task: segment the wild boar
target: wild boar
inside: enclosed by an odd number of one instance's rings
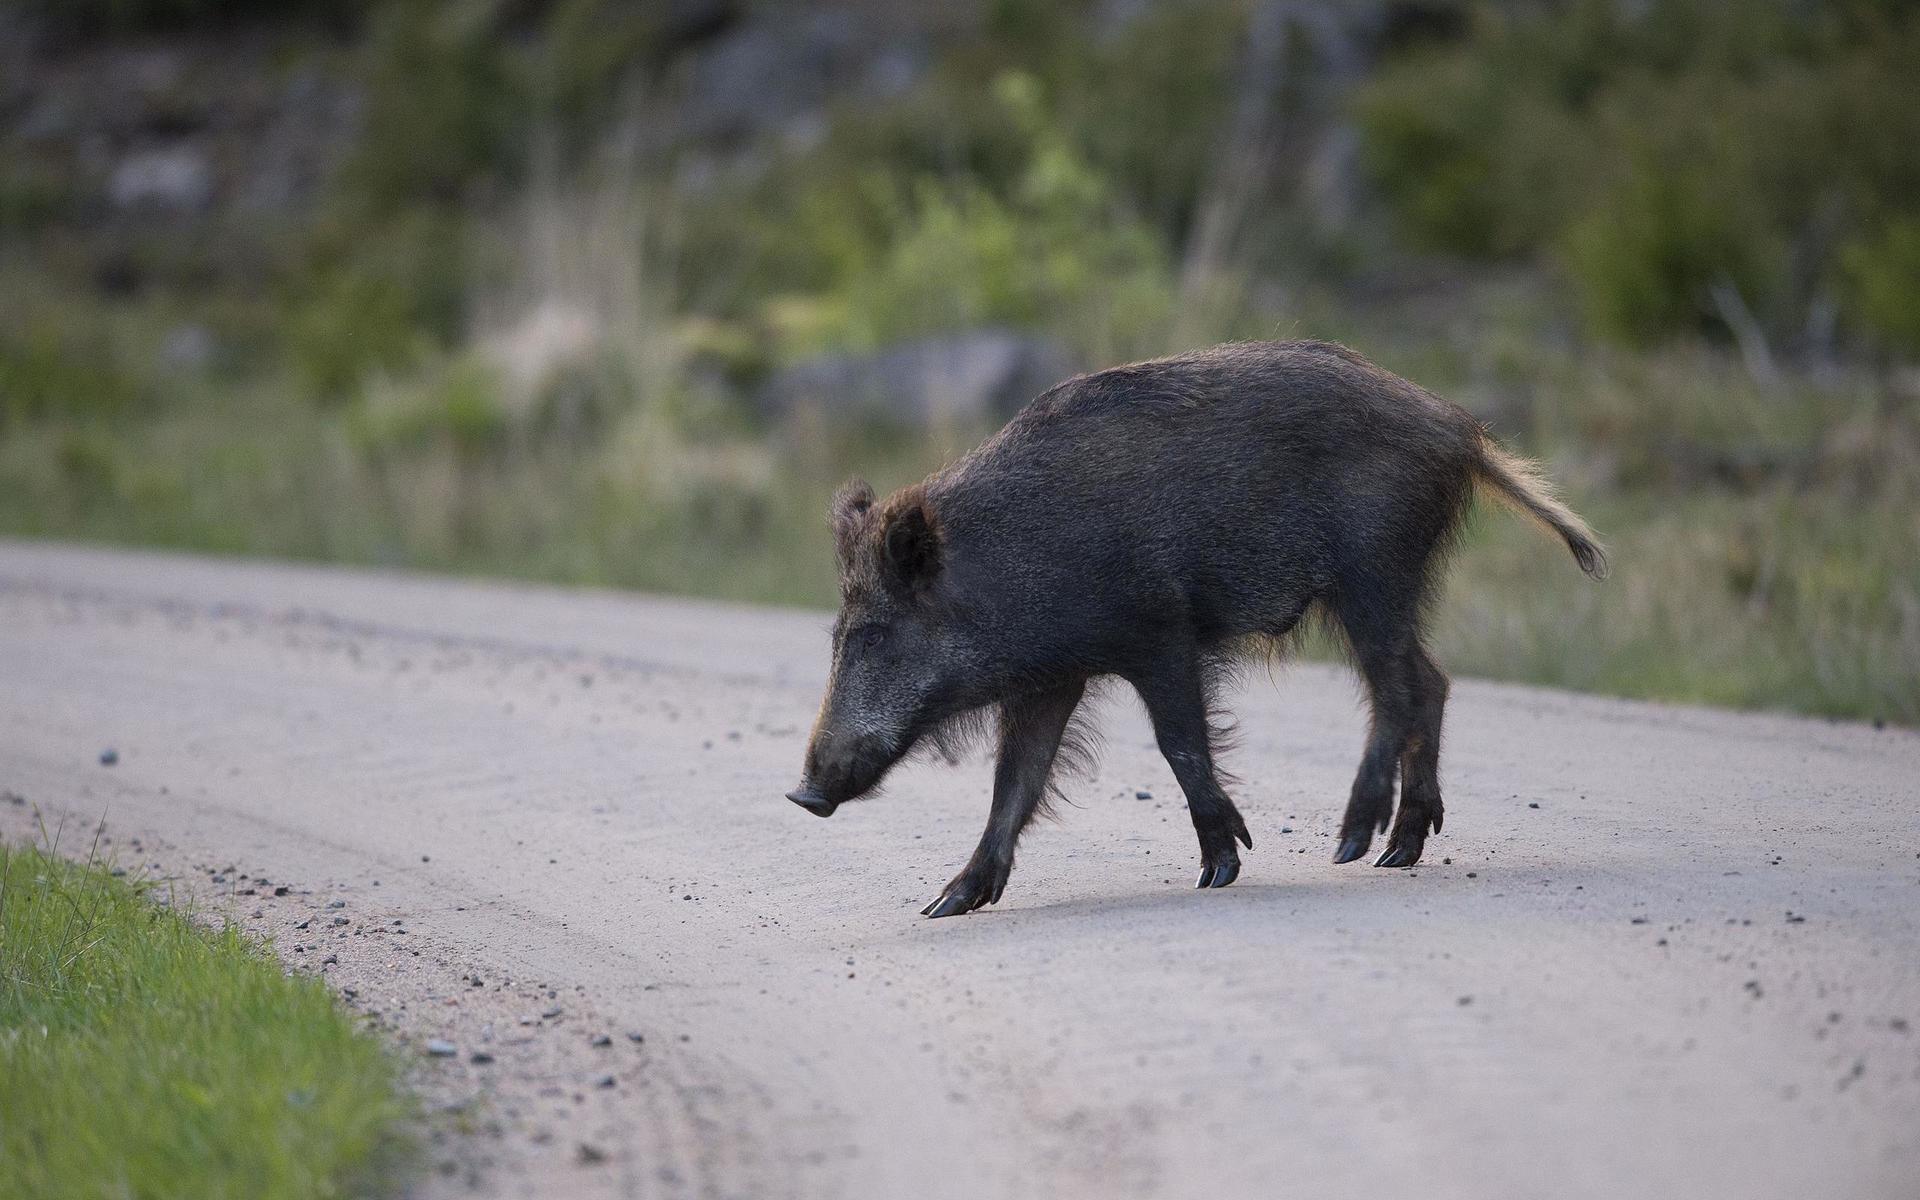
[[[1056,767],[1084,746],[1072,721],[1090,682],[1113,676],[1136,688],[1189,808],[1201,851],[1200,889],[1232,884],[1251,835],[1218,776],[1217,682],[1238,659],[1279,648],[1312,617],[1341,636],[1367,686],[1372,720],[1333,861],[1355,861],[1392,825],[1377,867],[1412,867],[1444,819],[1437,766],[1448,680],[1423,644],[1422,626],[1442,565],[1477,487],[1559,536],[1588,575],[1604,577],[1607,557],[1591,529],[1561,502],[1532,465],[1504,451],[1469,413],[1337,344],[1297,341],[1232,344],[1075,377],[1044,392],[964,459],[881,500],[859,480],[842,488],[831,507],[841,592],[827,691],[806,750],[803,781],[787,798],[821,817],[871,790],[913,748],[981,723],[997,733],[998,755],[989,820],[973,857],[923,914],[943,918],[1000,900],[1023,828],[1048,799]]]

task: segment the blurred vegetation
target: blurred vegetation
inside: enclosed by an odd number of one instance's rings
[[[1013,0],[886,9],[927,50],[879,95],[848,84],[775,112],[704,129],[691,62],[758,26],[816,19],[804,6],[718,4],[689,31],[674,7],[591,0],[453,0],[278,7],[223,0],[9,0],[57,30],[69,54],[162,36],[212,46],[231,29],[264,41],[269,80],[312,74],[354,96],[353,118],[311,203],[285,212],[144,220],[104,211],[85,172],[34,143],[0,157],[0,530],[614,584],[810,605],[833,602],[822,506],[846,473],[900,484],[963,451],[986,429],[769,412],[761,388],[795,363],[970,329],[1012,329],[1047,339],[1089,367],[1237,337],[1331,336],[1466,405],[1549,467],[1617,548],[1615,581],[1596,589],[1525,529],[1495,516],[1476,525],[1437,623],[1444,660],[1466,672],[1630,693],[1920,723],[1920,94],[1920,13],[1893,1],[1671,0],[1385,6],[1333,54],[1338,24],[1368,6],[1275,6],[1244,0],[1118,6]],[[165,102],[183,127],[225,101],[181,84]]]
[[[1468,37],[1405,55],[1361,90],[1360,111],[1370,164],[1406,234],[1424,246],[1471,257],[1548,256],[1567,274],[1595,333],[1638,343],[1714,331],[1727,317],[1711,295],[1716,284],[1735,290],[1771,332],[1792,337],[1820,304],[1839,301],[1851,334],[1896,350],[1920,350],[1910,328],[1919,280],[1893,244],[1920,214],[1920,112],[1911,87],[1920,70],[1920,25],[1910,5],[1874,0],[1805,5],[1775,0],[1654,0],[1645,4],[1579,0],[1565,5],[1472,9]],[[1900,290],[1905,303],[1891,303],[1881,288]]]

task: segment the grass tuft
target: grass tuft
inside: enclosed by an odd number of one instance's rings
[[[0,1197],[329,1197],[380,1192],[378,1177],[404,1150],[393,1125],[404,1114],[395,1065],[372,1038],[355,1030],[320,981],[292,975],[232,926],[208,929],[163,905],[164,885],[117,878],[93,856],[83,865],[35,849],[0,846],[0,1164]]]

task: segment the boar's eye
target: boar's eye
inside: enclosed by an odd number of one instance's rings
[[[857,649],[868,651],[875,649],[885,640],[887,631],[883,625],[871,624],[859,628],[852,636]]]

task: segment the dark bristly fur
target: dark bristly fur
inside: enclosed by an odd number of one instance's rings
[[[841,490],[832,512],[842,591],[828,692],[808,748],[803,785],[789,797],[820,815],[872,789],[895,762],[923,742],[949,753],[968,729],[996,734],[999,755],[990,823],[971,861],[926,912],[943,917],[998,900],[1022,829],[1048,797],[1056,769],[1085,757],[1073,718],[1089,683],[1116,676],[1136,688],[1187,800],[1202,852],[1201,887],[1227,885],[1239,872],[1237,844],[1252,844],[1216,761],[1228,726],[1215,705],[1220,678],[1242,660],[1283,647],[1307,618],[1323,619],[1343,637],[1368,688],[1373,717],[1335,860],[1356,859],[1392,823],[1382,866],[1412,866],[1443,819],[1437,767],[1447,680],[1422,644],[1421,622],[1474,490],[1480,487],[1558,535],[1589,575],[1605,574],[1605,550],[1530,464],[1506,452],[1463,410],[1335,345],[1310,341],[1235,344],[1077,377],[1048,390],[964,460],[882,500],[858,481]]]

